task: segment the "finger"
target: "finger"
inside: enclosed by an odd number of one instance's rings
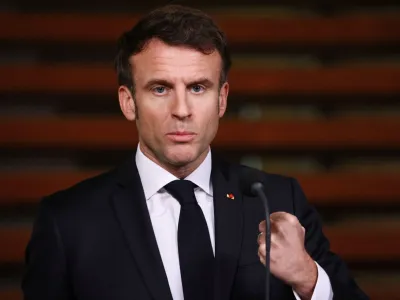
[[[270,220],[279,221],[277,220],[285,219],[287,214],[288,214],[288,213],[280,211],[279,212],[275,212],[271,214],[270,215]]]
[[[259,245],[264,244],[265,244],[265,233],[261,232],[261,234],[260,232],[257,238],[257,241]]]
[[[297,217],[291,214],[287,214],[285,217],[287,222],[291,225],[294,226],[299,226],[299,225],[301,226],[299,221]]]
[[[271,223],[271,234],[278,235],[279,237],[283,237],[284,235],[285,230],[284,225],[281,221],[271,220],[270,225]]]
[[[266,221],[265,220],[259,223],[259,231],[261,232],[265,232]]]
[[[261,258],[261,256],[264,257],[266,256],[266,244],[261,244],[258,248],[258,253]]]
[[[302,226],[301,226],[303,233],[304,235],[306,231],[304,227]]]
[[[260,254],[260,251],[258,254],[260,262],[262,262],[264,265],[266,261],[266,257]]]
[[[270,215],[270,219],[275,221],[278,222],[286,222],[290,224],[295,225],[299,223],[297,217],[289,213],[283,212],[276,212]]]
[[[284,227],[285,227],[287,223],[284,215],[279,213],[275,213],[272,217],[272,214],[270,220],[271,228],[271,232],[281,233],[284,231]]]
[[[265,266],[266,266],[266,259],[261,257],[260,258],[260,262]]]
[[[279,234],[275,233],[271,233],[270,240],[270,245],[271,249],[274,248],[279,248],[279,244],[280,245],[282,244],[281,239],[282,241],[282,236]]]

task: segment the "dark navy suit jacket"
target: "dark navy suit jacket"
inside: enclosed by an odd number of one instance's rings
[[[56,193],[42,200],[31,238],[26,251],[26,270],[22,285],[25,300],[70,300],[74,299],[113,300],[173,300],[170,291],[148,212],[143,190],[133,157],[114,170],[84,181],[68,189]],[[240,189],[239,178],[248,167],[223,162],[213,155],[212,177],[214,193],[216,260],[215,279],[215,300],[241,299],[246,300],[262,300],[265,296],[265,269],[259,261],[257,239],[259,223],[265,218],[262,203],[257,199],[244,195]],[[271,212],[285,211],[295,215],[306,229],[306,249],[315,261],[327,272],[332,285],[335,299],[368,299],[351,278],[343,261],[329,250],[329,243],[323,234],[320,219],[315,210],[310,206],[296,180],[282,176],[261,173],[269,201]],[[291,287],[271,275],[271,300],[295,299]],[[226,197],[230,193],[236,196],[234,200]]]

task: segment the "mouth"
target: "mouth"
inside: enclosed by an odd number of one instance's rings
[[[167,137],[174,142],[181,143],[186,143],[191,141],[195,138],[196,134],[194,132],[184,131],[178,131],[174,132],[171,132],[167,134]]]

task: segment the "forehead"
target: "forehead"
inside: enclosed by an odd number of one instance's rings
[[[140,53],[133,55],[130,59],[135,75],[135,79],[139,78],[144,80],[155,77],[166,78],[171,80],[186,79],[190,80],[196,77],[207,77],[211,80],[219,80],[222,64],[222,60],[217,50],[209,54],[205,54],[194,49],[182,46],[170,46],[159,40],[153,38]]]

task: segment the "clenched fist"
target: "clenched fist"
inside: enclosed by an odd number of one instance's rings
[[[305,229],[301,225],[295,216],[285,212],[275,212],[270,215],[271,231],[270,269],[273,275],[291,286],[299,295],[303,299],[311,299],[312,294],[316,284],[318,272],[316,264],[307,252],[304,245],[305,235]],[[259,224],[260,234],[258,238],[258,242],[259,246],[258,253],[261,262],[265,265],[266,254],[265,233],[265,220]]]

